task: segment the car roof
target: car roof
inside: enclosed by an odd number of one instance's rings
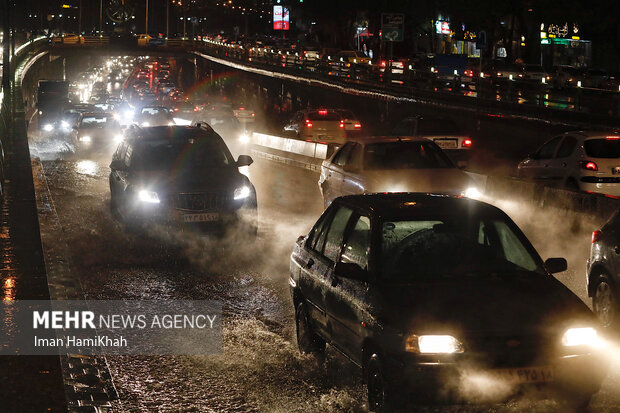
[[[588,131],[577,131],[567,132],[564,134],[574,136],[585,140],[592,139],[600,138],[610,136],[618,136],[620,139],[620,131],[616,131],[594,130]]]
[[[371,144],[375,143],[402,142],[431,142],[429,139],[421,137],[403,136],[364,136],[360,137],[352,137],[347,139],[347,141],[352,141],[357,142],[363,145]]]
[[[351,195],[337,198],[333,203],[345,205],[382,217],[405,219],[420,216],[449,216],[460,215],[464,217],[473,215],[506,216],[500,209],[484,202],[464,197],[441,194],[419,193],[379,193],[375,194]]]
[[[182,126],[155,126],[151,127],[139,128],[138,136],[138,140],[143,141],[156,140],[164,138],[177,141],[184,141],[192,139],[207,137],[219,137],[210,127]]]

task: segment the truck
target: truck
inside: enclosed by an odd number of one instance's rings
[[[38,82],[37,99],[38,127],[41,130],[52,130],[54,125],[59,118],[65,105],[69,102],[69,82],[57,80],[41,80]]]

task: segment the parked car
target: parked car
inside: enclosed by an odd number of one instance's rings
[[[544,78],[545,83],[552,83],[552,77],[541,65],[533,64],[524,64],[523,67],[523,79],[529,81],[542,83]]]
[[[478,188],[467,174],[455,166],[436,144],[424,138],[368,137],[364,138],[352,138],[328,159],[322,163],[318,184],[326,207],[338,196],[379,192],[429,192],[454,194],[475,197],[480,195]]]
[[[590,255],[586,264],[587,286],[588,296],[592,298],[592,308],[602,325],[616,333],[620,333],[620,230],[620,210],[617,210],[600,230],[593,231]]]
[[[620,196],[620,133],[593,131],[576,131],[562,134],[554,137],[528,156],[518,164],[517,175],[522,178],[538,181],[552,186],[576,190]]]
[[[429,194],[375,194],[337,198],[322,215],[307,235],[299,236],[291,256],[289,282],[295,314],[297,344],[301,352],[322,355],[328,343],[362,368],[367,388],[368,406],[371,411],[390,412],[403,401],[423,402],[431,398],[467,399],[473,394],[504,399],[529,388],[559,399],[570,410],[583,409],[600,387],[608,368],[601,349],[596,317],[578,297],[550,274],[566,271],[567,264],[564,258],[550,258],[544,262],[516,224],[501,210],[488,204],[464,198]]]
[[[111,208],[114,215],[130,230],[137,230],[155,224],[192,231],[224,234],[231,230],[240,229],[251,236],[257,235],[257,205],[255,188],[247,177],[239,172],[239,167],[251,165],[252,157],[241,155],[236,162],[221,137],[205,124],[198,126],[163,126],[143,128],[133,127],[128,130],[124,139],[118,147],[113,157],[110,176]]]

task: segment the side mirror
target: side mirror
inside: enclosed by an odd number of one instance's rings
[[[127,170],[125,163],[120,160],[113,160],[109,166],[112,170],[121,171],[123,171]]]
[[[340,277],[347,278],[360,281],[367,281],[368,277],[367,271],[361,268],[358,264],[350,263],[338,262],[335,267],[334,270],[335,275]]]
[[[248,155],[241,155],[238,157],[237,164],[238,167],[247,166],[251,165],[253,163],[253,159]]]
[[[565,271],[567,270],[567,263],[566,259],[562,258],[550,258],[545,261],[545,266],[549,273],[553,274]]]

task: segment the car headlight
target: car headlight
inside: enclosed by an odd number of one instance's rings
[[[138,193],[138,197],[139,201],[147,203],[160,203],[160,201],[159,197],[157,193],[153,191],[144,190],[140,190]]]
[[[79,139],[79,141],[84,142],[91,142],[91,140],[92,140],[90,136],[81,136]]]
[[[133,119],[134,115],[134,111],[129,109],[124,112],[124,115],[126,119]]]
[[[145,121],[146,122],[142,122],[141,126],[145,126],[146,127],[150,126],[150,123]]]
[[[426,354],[444,354],[463,353],[464,351],[462,343],[455,338],[449,335],[420,335],[422,336],[412,335],[407,338],[405,347],[406,351],[410,352]]]
[[[119,143],[123,141],[123,135],[119,135],[121,134],[114,136],[114,141],[117,143]]]
[[[239,138],[240,142],[244,144],[249,143],[249,137],[247,133],[242,133]]]
[[[596,330],[591,327],[582,327],[580,328],[570,328],[566,330],[562,338],[562,344],[567,347],[580,346],[601,347],[601,341]]]
[[[51,124],[46,124],[43,126],[43,130],[47,132],[49,132],[53,130],[53,125]]]
[[[70,129],[70,127],[69,123],[63,120],[62,122],[61,120],[61,128],[66,129],[64,130]]]
[[[235,189],[234,194],[234,199],[237,200],[248,198],[250,196],[251,192],[250,188],[246,186],[245,186]]]
[[[468,198],[477,199],[481,197],[482,195],[482,193],[475,187],[468,187],[462,194],[462,195]]]
[[[167,126],[168,125],[169,126],[173,126],[176,124],[173,122],[168,122]]]

